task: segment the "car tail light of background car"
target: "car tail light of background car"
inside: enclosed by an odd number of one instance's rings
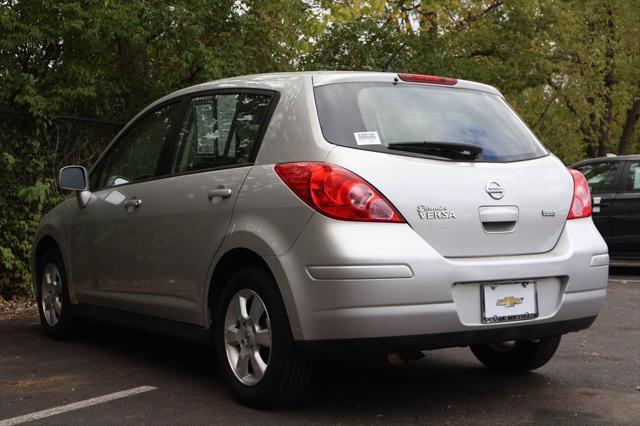
[[[302,200],[315,210],[334,219],[354,221],[405,223],[404,219],[392,204],[370,184],[360,177],[346,169],[335,165],[319,162],[296,162],[294,163],[280,163],[275,166],[275,171],[287,186]]]

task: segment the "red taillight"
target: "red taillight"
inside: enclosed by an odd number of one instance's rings
[[[400,79],[406,82],[425,83],[447,85],[453,85],[457,84],[458,80],[453,78],[442,77],[426,75],[416,74],[402,74],[398,74]]]
[[[327,163],[313,162],[297,162],[295,163],[283,163],[275,165],[275,171],[288,187],[300,198],[310,206],[321,213],[334,219],[371,222],[389,222],[404,223],[404,219],[391,203],[371,185],[355,174],[341,167]]]
[[[592,214],[590,191],[587,181],[583,174],[578,171],[573,169],[569,169],[572,176],[574,185],[573,198],[567,219],[574,219],[588,217]]]

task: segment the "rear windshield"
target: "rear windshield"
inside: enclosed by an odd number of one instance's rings
[[[319,119],[324,137],[330,142],[339,145],[386,152],[389,144],[400,143],[441,142],[475,144],[483,149],[475,161],[503,162],[531,159],[545,156],[547,152],[532,133],[500,96],[478,91],[442,87],[430,85],[375,83],[344,83],[321,86],[314,88]],[[393,154],[401,153],[394,149]]]

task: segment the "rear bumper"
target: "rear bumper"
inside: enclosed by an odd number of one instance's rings
[[[351,354],[403,352],[427,350],[463,346],[487,344],[513,340],[531,340],[551,336],[555,336],[578,331],[590,327],[597,317],[579,318],[565,321],[528,325],[515,326],[504,328],[419,335],[355,339],[345,339],[302,341],[298,342],[299,346],[303,348],[311,355],[319,358],[338,356],[343,357],[346,352]]]
[[[315,213],[291,249],[282,256],[264,257],[275,275],[283,296],[295,339],[309,343],[337,340],[358,342],[362,339],[406,340],[420,342],[417,347],[422,349],[464,345],[482,341],[513,340],[513,330],[551,330],[551,335],[587,328],[599,312],[606,296],[609,260],[606,246],[590,218],[568,221],[557,244],[551,251],[542,254],[472,258],[443,258],[406,224],[386,224],[341,222]],[[480,282],[523,279],[537,281],[538,317],[534,319],[494,324],[482,324],[481,319]],[[571,326],[573,320],[582,320],[579,326]],[[464,244],[464,237],[460,235],[460,244]],[[441,337],[445,343],[436,343]]]

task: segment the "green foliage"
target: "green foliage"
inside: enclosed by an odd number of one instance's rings
[[[640,131],[634,131],[640,108],[640,7],[630,0],[424,0],[157,0],[153,1],[101,0],[0,0],[0,107],[28,112],[28,116],[0,113],[0,250],[0,294],[8,298],[13,292],[28,292],[31,241],[41,215],[63,199],[55,183],[58,168],[69,163],[90,165],[121,126],[75,122],[55,117],[62,115],[92,117],[124,123],[152,100],[185,86],[234,75],[276,71],[329,69],[379,70],[390,61],[389,70],[451,76],[479,81],[499,87],[547,147],[566,162],[609,152],[633,153],[640,151]]]
[[[640,150],[640,132],[629,132],[633,136],[627,146],[622,143],[623,128],[631,122],[626,118],[634,102],[640,102],[640,9],[635,2],[624,0],[579,0],[559,2],[554,0],[476,1],[450,0],[419,1],[321,2],[331,12],[325,19],[329,24],[319,38],[313,52],[307,56],[304,66],[309,69],[333,68],[342,69],[379,69],[401,44],[406,45],[393,61],[390,70],[450,76],[479,81],[498,87],[515,107],[544,143],[566,162],[610,152],[631,153]]]
[[[24,294],[29,292],[31,243],[42,213],[51,209],[63,199],[63,194],[58,191],[56,183],[57,171],[62,164],[75,163],[88,164],[115,134],[120,126],[73,124],[56,119],[50,124],[30,116],[2,115],[0,122],[0,145],[2,149],[0,156],[0,185],[3,189],[0,193],[0,206],[2,210],[0,217],[0,296],[9,297],[14,294]]]

